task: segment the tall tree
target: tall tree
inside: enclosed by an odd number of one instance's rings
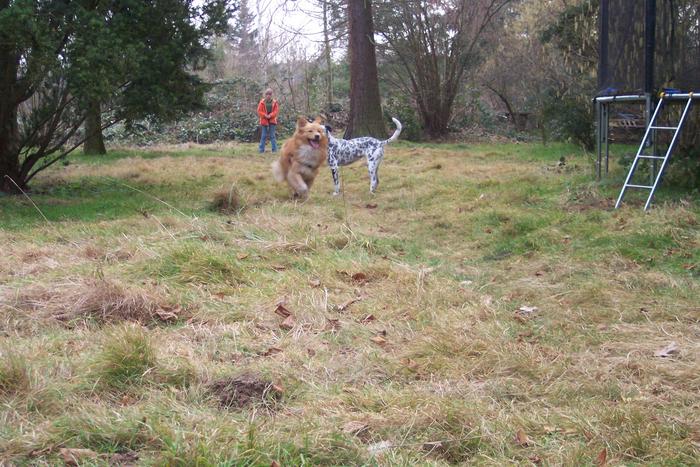
[[[504,8],[513,0],[380,0],[378,5],[379,31],[387,43],[389,51],[398,58],[398,78],[405,90],[413,96],[425,131],[432,137],[440,137],[447,133],[454,103],[464,81],[465,75],[470,69],[475,69],[482,56],[485,35],[490,32],[490,27],[496,26]]]
[[[371,0],[348,0],[349,39],[348,50],[350,57],[350,112],[349,119],[344,138],[350,138],[360,136],[372,136],[385,139],[387,133],[382,114],[379,90],[374,38],[374,32]]]
[[[83,146],[83,153],[89,155],[106,154],[106,149],[102,132],[102,118],[101,105],[98,100],[93,99],[88,105],[86,112],[84,128],[85,126],[85,140]]]
[[[191,0],[118,0],[112,1],[80,0],[0,0],[0,191],[11,192],[26,188],[28,182],[42,170],[59,161],[83,142],[84,137],[76,139],[78,130],[84,122],[91,103],[99,101],[109,119],[102,126],[149,115],[160,118],[171,118],[199,104],[204,90],[203,83],[189,71],[207,55],[209,40],[214,33],[224,31],[231,9],[226,0],[206,0],[196,8]]]

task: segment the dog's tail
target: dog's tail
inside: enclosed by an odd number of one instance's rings
[[[271,166],[274,179],[279,183],[283,182],[285,178],[282,167],[279,161],[280,160],[277,160],[273,162]]]
[[[402,130],[402,125],[399,120],[395,119],[397,118],[392,117],[392,120],[396,126],[396,129],[392,136],[387,140],[386,139],[385,143],[389,143],[395,141],[399,136]]]

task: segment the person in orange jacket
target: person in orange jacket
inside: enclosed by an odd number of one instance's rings
[[[272,153],[277,151],[277,145],[275,133],[277,122],[277,118],[279,111],[278,101],[273,98],[273,90],[269,88],[265,90],[263,98],[259,102],[257,110],[261,127],[261,138],[259,146],[259,152],[264,154],[265,150],[266,139],[269,137],[271,144]]]

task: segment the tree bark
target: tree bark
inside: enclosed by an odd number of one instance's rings
[[[348,123],[344,137],[347,139],[360,136],[372,136],[383,139],[387,137],[387,132],[382,113],[379,91],[374,39],[371,0],[348,0],[350,75],[350,113]]]
[[[0,191],[7,193],[18,193],[19,191],[11,179],[21,187],[25,184],[20,178],[21,169],[18,150],[19,140],[18,117],[17,113],[18,97],[21,93],[18,88],[17,77],[19,62],[19,55],[8,45],[0,43]],[[0,7],[5,7],[8,2],[0,2]]]
[[[332,86],[333,80],[333,74],[332,69],[333,65],[332,61],[329,34],[328,9],[328,0],[323,0],[323,24],[324,32],[324,54],[327,68],[326,81],[326,111],[330,112],[333,102],[333,90]]]
[[[91,155],[101,155],[106,154],[106,149],[104,143],[102,132],[101,105],[98,100],[92,100],[89,105],[86,113],[85,128],[85,141],[83,147],[84,154]]]

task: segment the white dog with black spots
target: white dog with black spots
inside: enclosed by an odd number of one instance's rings
[[[378,184],[378,169],[384,155],[384,149],[385,145],[397,139],[401,133],[402,125],[397,119],[392,117],[392,120],[396,126],[396,130],[390,138],[386,140],[381,140],[371,137],[361,137],[348,140],[339,139],[332,136],[330,127],[326,125],[326,129],[329,141],[328,152],[328,164],[332,174],[334,185],[334,195],[340,194],[339,166],[344,166],[366,157],[370,179],[370,192],[374,193]]]

